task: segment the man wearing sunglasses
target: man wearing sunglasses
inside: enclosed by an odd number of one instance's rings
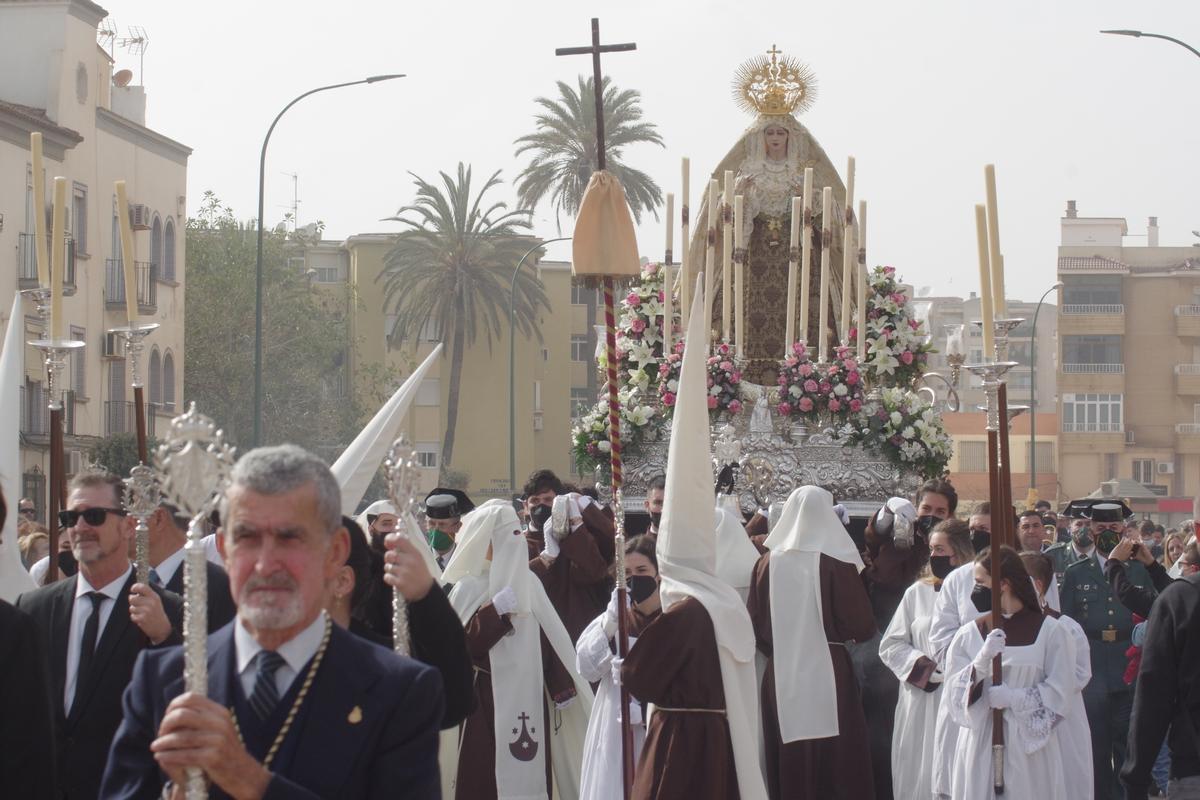
[[[59,517],[80,570],[75,576],[21,595],[16,604],[34,619],[49,643],[51,679],[56,710],[56,746],[60,789],[70,798],[96,798],[109,748],[122,717],[121,696],[131,677],[135,660],[142,650],[157,645],[179,643],[182,618],[182,602],[179,596],[136,582],[129,554],[134,532],[133,522],[121,507],[123,484],[119,477],[98,471],[78,475],[71,481],[68,502]]]

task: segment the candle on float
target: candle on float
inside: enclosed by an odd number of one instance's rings
[[[1000,249],[1000,238],[998,222],[998,208],[995,171],[995,166],[990,164],[985,166],[985,177],[988,229],[989,260],[991,276],[992,307],[995,318],[1003,318],[1007,315],[1006,306],[1003,267],[1003,260]]]
[[[680,206],[681,222],[681,241],[680,254],[679,287],[681,326],[681,330],[687,330],[690,305],[689,274],[690,263],[689,258],[690,238],[689,201],[690,165],[690,158],[682,157],[682,189]]]
[[[710,339],[713,328],[711,324],[713,307],[713,299],[715,285],[716,235],[719,206],[719,185],[717,180],[713,179],[709,181],[708,194],[707,241],[705,260],[705,297],[706,329],[710,331]]]
[[[853,212],[855,169],[855,159],[851,156],[848,161],[845,208],[844,206],[843,261],[841,299],[840,331],[842,335],[842,342],[849,342],[851,300],[856,272],[854,268],[857,254],[854,245],[854,217]]]
[[[667,193],[666,198],[666,211],[665,220],[666,224],[665,235],[665,263],[671,264],[673,260],[673,255],[672,251],[673,245],[674,202],[674,193]]]
[[[123,275],[125,283],[125,296],[128,324],[133,327],[138,316],[135,243],[129,217],[129,209],[125,180],[115,181],[115,190],[117,201],[119,228],[121,244]]]
[[[802,205],[800,293],[800,322],[801,326],[800,339],[811,344],[810,331],[810,307],[813,217],[812,193],[814,178],[813,168],[806,168],[804,174]]]
[[[976,205],[975,210],[980,279],[981,283],[980,301],[983,344],[983,362],[990,362],[994,360],[993,343],[994,326],[992,284],[989,256],[987,218],[985,205]]]
[[[947,334],[947,354],[957,356],[964,355],[963,325],[954,325],[949,327],[950,329]]]
[[[41,132],[32,132],[30,138],[32,168],[35,245],[36,268],[39,288],[48,288],[50,284],[50,262],[47,243],[45,208],[45,192],[43,158],[43,141]]]
[[[857,335],[857,344],[856,353],[860,362],[865,358],[866,350],[866,311],[867,307],[868,279],[866,263],[866,232],[867,206],[865,201],[860,201],[857,226],[858,232],[858,250],[856,255],[858,284],[856,321]]]
[[[666,229],[664,262],[662,270],[663,274],[663,300],[662,304],[663,312],[662,338],[664,343],[664,354],[669,352],[671,338],[673,333],[672,306],[674,288],[671,267],[672,259],[674,208],[674,193],[668,193],[666,197]]]
[[[62,339],[64,323],[62,307],[65,263],[65,235],[64,231],[66,192],[66,177],[54,177],[52,208],[50,251],[51,262],[49,287],[51,292],[50,317],[50,338],[56,340]]]
[[[724,190],[722,204],[722,340],[730,344],[731,338],[732,294],[733,290],[732,281],[733,266],[732,259],[733,248],[732,231],[732,213],[734,174],[733,170],[726,170],[724,174]]]
[[[830,273],[831,269],[830,254],[832,239],[831,217],[832,213],[832,187],[825,186],[822,192],[822,213],[820,278],[819,283],[819,303],[818,357],[821,362],[826,361],[826,342],[828,333],[830,292]]]
[[[803,213],[802,198],[793,197],[791,203],[791,216],[789,238],[789,262],[787,286],[786,313],[784,352],[785,359],[791,351],[792,346],[795,341],[795,327],[796,299],[798,275],[798,259],[800,235],[800,224]]]
[[[744,357],[745,351],[744,295],[746,278],[745,249],[743,226],[744,212],[744,195],[735,195],[734,200],[733,224],[734,228],[735,267],[735,329],[738,355]]]

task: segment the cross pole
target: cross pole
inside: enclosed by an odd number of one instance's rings
[[[621,489],[622,477],[620,422],[620,407],[618,398],[614,293],[614,279],[605,276],[603,285],[606,331],[607,384],[609,400],[609,438],[611,449],[612,496],[617,524],[616,547],[616,559],[618,606],[618,624],[617,649],[619,657],[626,658],[629,649],[626,613],[627,602],[623,564],[624,558],[624,531]],[[598,18],[591,18],[591,45],[580,47],[556,48],[556,56],[588,55],[592,57],[595,109],[597,170],[603,171],[606,167],[601,53],[631,51],[636,49],[636,43],[601,45]],[[622,780],[624,797],[628,800],[632,788],[634,759],[632,732],[629,722],[630,695],[623,684],[620,688],[620,720],[622,736]]]

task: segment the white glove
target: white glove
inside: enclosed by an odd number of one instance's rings
[[[977,674],[987,674],[995,656],[1002,654],[1005,648],[1006,638],[1004,631],[998,628],[992,630],[984,640],[982,648],[972,662]]]
[[[493,607],[499,615],[513,614],[517,609],[518,604],[516,592],[511,586],[504,586],[492,599],[492,603]]]
[[[933,671],[928,679],[928,684],[941,684],[944,680],[944,674],[940,666]]]
[[[550,523],[550,532],[552,536],[560,540],[570,532],[569,521],[572,516],[578,516],[578,512],[572,513],[571,495],[558,495],[553,499]]]
[[[1004,685],[990,686],[987,691],[989,706],[994,709],[1002,709],[1011,708],[1022,690],[1011,688]]]
[[[917,517],[916,507],[907,499],[899,497],[893,497],[888,500],[885,506],[893,515],[904,518],[910,523],[914,522]]]
[[[622,684],[622,677],[621,675],[624,659],[615,655],[611,661],[611,675],[614,686],[619,688]]]
[[[553,561],[560,555],[561,549],[558,538],[551,532],[543,534],[544,540],[544,548],[540,555],[548,558]]]
[[[568,510],[569,530],[573,532],[583,525],[582,511],[586,506],[583,501],[591,499],[585,496],[574,493],[568,494]]]
[[[602,623],[605,635],[610,637],[617,631],[619,619],[618,610],[618,590],[614,589],[611,596],[610,601],[603,615],[603,621]]]
[[[850,523],[850,516],[848,511],[843,504],[834,504],[833,509],[844,526],[848,526]]]

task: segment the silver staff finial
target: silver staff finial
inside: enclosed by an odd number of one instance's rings
[[[420,477],[415,450],[403,434],[392,445],[384,462],[388,496],[397,513],[397,526],[406,526],[408,515],[418,487]],[[407,656],[410,651],[410,641],[405,599],[398,589],[393,589],[393,635],[395,652]]]

